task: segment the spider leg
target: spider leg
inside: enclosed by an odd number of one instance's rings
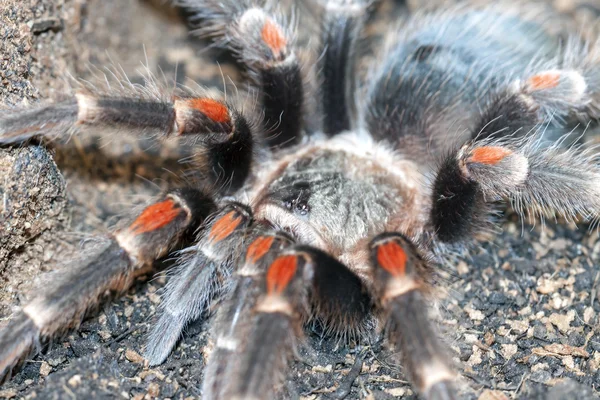
[[[264,127],[268,134],[267,140],[271,147],[283,147],[295,144],[301,139],[301,134],[304,105],[304,84],[300,64],[295,51],[294,34],[294,24],[291,18],[286,18],[276,11],[270,2],[256,2],[245,0],[181,0],[177,2],[191,12],[201,23],[199,33],[214,38],[217,45],[227,48],[235,54],[242,64],[248,68],[251,77],[261,88],[261,99],[264,112]]]
[[[371,309],[370,299],[361,282],[354,274],[332,257],[311,247],[297,246],[280,251],[271,246],[269,250],[275,250],[276,257],[266,251],[265,240],[268,236],[261,236],[256,239],[248,249],[246,258],[239,271],[253,271],[256,275],[251,279],[241,277],[234,293],[230,298],[221,315],[216,333],[216,348],[210,358],[204,385],[204,396],[209,399],[238,399],[271,398],[285,376],[286,366],[295,350],[302,333],[302,323],[312,318],[320,318],[326,323],[335,323],[340,331],[347,327],[342,327],[342,323],[350,323],[356,326],[366,319]],[[264,249],[266,255],[261,258],[255,257],[257,247]],[[243,305],[240,298],[243,292]],[[236,362],[231,362],[234,355]]]
[[[0,144],[4,144],[19,143],[27,140],[35,136],[45,135],[50,136],[63,133],[69,130],[78,120],[78,108],[77,99],[70,99],[59,103],[36,108],[19,110],[1,110],[0,115]]]
[[[438,339],[434,328],[427,317],[427,301],[424,292],[424,279],[428,274],[428,264],[420,257],[416,248],[409,240],[397,233],[385,233],[374,238],[370,245],[376,299],[384,311],[388,321],[387,334],[393,348],[401,351],[404,364],[411,379],[425,399],[448,400],[456,398],[452,383],[456,376],[450,365],[447,355]]]
[[[510,83],[507,88],[494,96],[485,110],[478,124],[473,131],[474,139],[479,140],[485,139],[500,138],[507,135],[524,134],[534,129],[541,123],[547,122],[551,125],[545,128],[544,136],[564,136],[564,124],[571,118],[576,117],[585,124],[589,123],[591,119],[600,117],[599,102],[593,98],[600,96],[600,88],[595,87],[596,83],[584,75],[588,71],[579,71],[575,69],[548,69],[530,75],[525,79],[519,79]],[[548,130],[558,130],[556,134],[552,135]]]
[[[214,207],[211,200],[196,190],[190,189],[180,189],[167,194],[163,199],[147,207],[128,227],[113,234],[100,249],[80,260],[71,267],[57,273],[35,297],[16,314],[0,332],[0,378],[6,377],[18,362],[43,340],[50,339],[65,330],[77,325],[88,310],[97,304],[104,295],[111,291],[122,292],[129,288],[137,276],[144,274],[151,270],[154,261],[165,256],[178,244],[184,236],[193,232]]]
[[[490,103],[471,141],[446,156],[439,169],[433,187],[433,201],[430,219],[438,238],[446,242],[457,242],[468,238],[488,225],[492,202],[508,198],[519,215],[530,214],[543,217],[555,212],[573,222],[578,216],[596,223],[600,217],[600,190],[597,183],[600,179],[599,155],[596,149],[581,150],[576,144],[563,149],[562,142],[568,138],[562,129],[557,130],[563,134],[561,139],[551,144],[544,143],[544,121],[548,109],[554,109],[560,116],[590,107],[589,87],[581,74],[574,71],[552,70],[534,75],[524,82],[518,82]],[[506,135],[519,129],[530,130],[527,135]]]
[[[203,384],[203,397],[207,399],[216,399],[222,397],[224,377],[229,374],[228,369],[235,364],[241,348],[241,344],[247,335],[254,309],[261,294],[261,283],[265,276],[266,270],[282,249],[290,246],[293,242],[288,236],[279,232],[261,233],[249,244],[246,255],[239,264],[232,278],[232,287],[229,294],[219,309],[211,331],[211,336],[215,342],[205,372]]]
[[[136,97],[123,97],[91,94],[87,92],[77,93],[74,99],[53,105],[36,108],[0,113],[0,145],[21,142],[35,136],[48,136],[53,137],[63,135],[73,126],[97,126],[118,129],[128,129],[140,136],[157,136],[161,138],[176,136],[189,139],[195,148],[195,161],[217,190],[234,190],[240,187],[248,175],[252,163],[255,140],[250,124],[242,114],[229,104],[209,97],[174,97],[166,99],[151,98],[139,89]]]
[[[246,230],[252,222],[252,214],[249,208],[239,203],[231,202],[225,204],[207,223],[196,245],[184,251],[179,266],[174,269],[173,275],[166,285],[156,322],[149,336],[145,356],[152,365],[158,365],[166,359],[179,339],[187,323],[200,317],[205,312],[211,301],[223,288],[223,284],[231,274],[233,267],[244,251],[244,241]]]
[[[320,56],[318,66],[322,74],[321,91],[321,107],[324,115],[323,130],[327,135],[333,135],[351,128],[351,124],[356,120],[356,107],[354,103],[357,56],[357,43],[361,33],[377,2],[361,0],[327,0],[324,5],[324,15],[321,22],[321,39]]]

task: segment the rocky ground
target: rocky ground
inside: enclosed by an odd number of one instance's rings
[[[539,226],[524,226],[510,213],[501,235],[464,258],[451,262],[454,269],[440,298],[438,321],[463,378],[459,381],[464,399],[593,399],[600,390],[600,333],[596,295],[600,278],[600,241],[597,234],[549,223],[543,231]],[[81,238],[102,234],[132,208],[170,185],[182,182],[176,149],[119,138],[110,139],[75,137],[67,145],[37,145],[0,149],[0,297],[0,320],[8,319],[13,309],[25,301],[24,295],[41,273],[55,269],[80,248]],[[160,2],[105,0],[0,0],[0,102],[10,106],[58,97],[71,91],[67,76],[90,77],[87,65],[105,66],[117,61],[132,79],[139,79],[140,62],[147,59],[150,69],[181,79],[185,76],[210,86],[221,86],[220,72],[213,61],[218,58],[224,74],[238,80],[237,70],[224,55],[199,51],[205,44],[190,38],[179,14]],[[83,322],[80,329],[55,342],[47,352],[29,359],[11,381],[0,387],[0,398],[199,398],[207,338],[205,322],[195,323],[165,365],[149,369],[140,355],[160,297],[156,294],[166,281],[162,274],[149,283],[140,282],[122,298],[108,302]],[[317,331],[307,333],[307,347],[300,352],[301,359],[294,364],[286,390],[292,399],[363,399],[416,398],[393,357],[379,342],[349,348],[320,337]],[[560,0],[551,4],[584,27],[600,14],[600,5],[589,1]]]

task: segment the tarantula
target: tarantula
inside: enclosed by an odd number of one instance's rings
[[[73,325],[109,291],[122,291],[192,234],[196,242],[179,254],[179,261],[165,289],[162,305],[145,353],[150,365],[162,364],[176,344],[185,326],[205,313],[216,298],[221,300],[212,329],[214,344],[202,385],[205,399],[272,398],[279,389],[305,322],[318,321],[331,333],[359,340],[373,330],[386,332],[389,346],[399,350],[413,385],[424,399],[456,399],[455,371],[426,313],[438,263],[457,249],[470,244],[495,227],[492,215],[498,202],[508,200],[520,216],[554,214],[596,222],[600,216],[600,168],[597,154],[578,145],[586,128],[600,119],[600,42],[587,43],[568,32],[552,33],[536,8],[464,7],[412,16],[387,34],[387,42],[364,78],[356,69],[365,44],[360,39],[378,2],[362,0],[334,0],[319,2],[319,58],[313,68],[321,86],[316,97],[305,94],[306,74],[301,67],[296,29],[304,27],[269,2],[226,0],[180,0],[207,35],[237,57],[258,89],[262,118],[256,118],[234,102],[184,87],[170,92],[151,81],[144,87],[124,81],[118,94],[87,85],[66,101],[35,108],[14,110],[0,114],[0,143],[7,146],[38,136],[62,138],[74,128],[99,127],[107,131],[126,129],[139,137],[181,138],[192,148],[194,164],[204,178],[198,187],[176,188],[145,209],[126,228],[116,231],[102,248],[60,275],[18,312],[0,333],[0,376],[7,376],[29,351]]]

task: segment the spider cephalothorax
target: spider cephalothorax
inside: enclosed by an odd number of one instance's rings
[[[268,2],[185,0],[180,4],[199,20],[200,31],[214,37],[216,44],[232,51],[246,68],[257,91],[262,118],[255,118],[235,102],[182,87],[171,93],[149,81],[145,88],[124,81],[118,94],[87,85],[66,101],[33,109],[13,110],[0,116],[0,144],[20,143],[34,136],[61,137],[73,127],[99,126],[108,132],[125,128],[142,137],[179,138],[192,148],[194,165],[204,180],[197,187],[174,189],[146,209],[127,227],[114,233],[100,250],[63,274],[20,310],[0,333],[0,375],[7,375],[15,364],[42,339],[47,340],[77,321],[106,291],[124,289],[190,235],[196,234],[194,244],[183,252],[166,287],[160,311],[144,354],[152,365],[165,361],[187,324],[203,315],[214,299],[221,299],[212,327],[213,349],[204,375],[203,396],[208,399],[271,398],[280,388],[284,369],[302,335],[302,324],[317,319],[328,332],[360,341],[373,332],[386,332],[389,346],[402,352],[403,362],[418,393],[429,399],[455,399],[453,368],[426,314],[435,264],[490,230],[494,202],[508,199],[520,215],[557,213],[570,220],[578,216],[596,222],[600,216],[600,171],[596,154],[579,148],[579,135],[570,135],[596,123],[600,114],[600,50],[597,44],[550,34],[529,9],[465,8],[415,16],[387,34],[387,43],[366,76],[356,70],[363,49],[358,41],[378,2],[334,0],[315,4],[321,12],[304,18],[319,19],[320,40],[316,65],[301,69],[295,30],[304,28]],[[305,83],[310,72],[320,78],[316,99],[306,94]]]

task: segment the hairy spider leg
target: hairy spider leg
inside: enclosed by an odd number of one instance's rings
[[[251,78],[260,88],[260,97],[264,114],[263,125],[268,144],[272,147],[287,147],[298,143],[302,137],[305,98],[304,79],[302,75],[300,61],[296,51],[294,18],[287,18],[276,10],[275,6],[271,3],[260,5],[250,0],[228,0],[224,1],[206,0],[181,0],[180,4],[192,14],[194,19],[201,22],[197,32],[201,35],[212,37],[217,45],[230,50],[248,70]]]
[[[252,214],[249,208],[237,202],[226,202],[206,223],[197,240],[197,244],[185,250],[179,260],[164,290],[156,321],[149,335],[145,356],[151,365],[158,365],[166,359],[181,336],[188,323],[199,318],[206,310],[213,298],[222,292],[223,284],[230,276],[235,265],[243,253],[243,241],[246,230],[252,222]]]
[[[211,391],[215,399],[249,399],[272,398],[286,376],[287,366],[296,351],[296,347],[302,338],[302,324],[314,318],[320,319],[325,323],[341,322],[345,319],[357,325],[366,318],[372,310],[372,304],[369,296],[358,277],[334,258],[319,250],[306,246],[296,246],[284,250],[269,264],[265,274],[261,275],[259,290],[253,287],[254,306],[250,314],[246,316],[246,327],[236,334],[236,346],[237,361],[226,367],[220,382],[220,392]],[[210,362],[217,362],[224,367],[221,360],[217,358]]]
[[[430,268],[410,240],[397,233],[385,233],[377,236],[370,242],[371,262],[375,284],[375,296],[384,313],[384,321],[387,321],[386,333],[392,348],[402,353],[402,365],[406,367],[409,376],[420,394],[427,400],[455,399],[456,395],[452,383],[456,377],[447,353],[438,339],[436,330],[429,320],[425,279],[431,273]]]
[[[232,284],[229,293],[225,294],[223,302],[218,311],[211,328],[211,337],[214,342],[214,347],[209,357],[203,382],[203,396],[206,400],[223,398],[225,387],[222,382],[227,382],[231,375],[230,371],[242,355],[243,346],[246,342],[251,324],[254,310],[262,293],[261,286],[266,274],[267,269],[283,249],[292,245],[293,241],[290,237],[280,232],[265,232],[260,228],[253,226],[251,235],[256,235],[255,239],[248,242],[247,251],[238,264],[232,277]]]
[[[183,238],[193,232],[214,208],[212,201],[202,193],[192,189],[180,189],[171,192],[159,201],[149,206],[126,228],[113,233],[101,247],[72,265],[54,274],[50,284],[37,291],[33,298],[16,314],[0,332],[0,378],[5,378],[10,374],[13,367],[33,350],[39,347],[42,341],[46,341],[67,330],[77,326],[88,310],[96,306],[103,297],[112,292],[122,293],[129,288],[138,276],[145,274],[152,270],[153,262],[165,256],[173,249],[180,244]]]
[[[321,111],[323,115],[323,132],[331,136],[356,127],[357,114],[355,101],[357,82],[357,61],[359,41],[364,28],[379,1],[351,0],[324,0],[320,2],[323,15],[320,22],[320,30],[321,36],[317,69],[321,70],[320,95]]]
[[[202,171],[207,183],[217,192],[227,192],[236,190],[245,182],[250,170],[256,146],[256,135],[247,119],[232,106],[222,101],[207,97],[186,97],[172,96],[167,99],[144,98],[143,93],[139,91],[140,98],[102,95],[85,92],[77,93],[73,99],[59,104],[23,110],[13,110],[9,113],[0,114],[0,144],[18,143],[37,136],[58,137],[68,137],[67,132],[74,127],[97,126],[109,128],[113,130],[126,129],[139,136],[160,138],[179,137],[188,139],[194,147],[194,163]]]
[[[469,238],[490,224],[489,217],[494,201],[508,199],[520,216],[531,215],[543,218],[557,214],[572,222],[579,216],[595,224],[600,217],[600,168],[597,155],[573,145],[564,148],[561,141],[545,145],[542,130],[546,129],[545,118],[549,106],[562,115],[589,107],[589,99],[595,95],[589,92],[583,76],[573,71],[552,70],[540,72],[523,81],[512,84],[502,93],[495,96],[483,113],[482,119],[473,133],[474,138],[445,157],[438,171],[433,188],[432,208],[430,218],[438,238],[445,242],[459,242]],[[519,129],[530,131],[525,135],[511,135]],[[564,107],[555,109],[560,104]]]

